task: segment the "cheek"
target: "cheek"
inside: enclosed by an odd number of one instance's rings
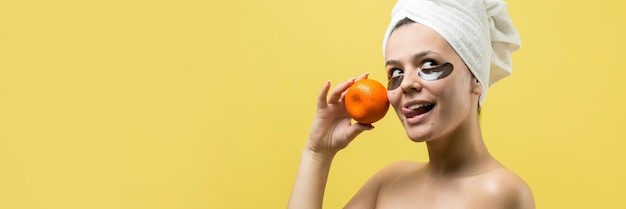
[[[387,91],[387,94],[388,100],[391,106],[395,109],[400,105],[401,94],[397,90]]]
[[[445,80],[441,80],[434,82],[433,82],[426,87],[430,93],[436,96],[440,97],[444,97],[450,94],[451,90],[451,86],[452,88],[450,81],[453,79],[443,79]]]
[[[442,86],[436,88],[437,94],[443,97],[447,103],[452,104],[464,103],[464,100],[468,99],[471,95],[471,90],[466,84],[468,81],[464,78],[457,76],[450,79]]]

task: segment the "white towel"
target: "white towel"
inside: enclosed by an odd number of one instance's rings
[[[385,53],[386,45],[391,32],[398,21],[407,18],[431,28],[438,33],[450,44],[484,88],[480,98],[481,106],[486,98],[487,88],[501,79],[511,74],[512,70],[511,53],[519,49],[521,42],[520,38],[506,10],[506,3],[500,0],[398,0],[392,11],[392,18],[383,41],[383,57]]]

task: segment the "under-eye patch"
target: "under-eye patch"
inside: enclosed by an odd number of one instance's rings
[[[453,65],[450,63],[446,63],[439,66],[426,68],[418,68],[418,75],[422,80],[429,81],[433,81],[441,79],[446,77],[452,73],[453,69]],[[391,73],[390,77],[388,81],[388,85],[387,90],[391,90],[395,89],[399,87],[403,79],[404,75],[401,69],[394,69]]]
[[[442,65],[437,67],[429,68],[422,69],[418,71],[418,76],[424,80],[428,81],[432,81],[441,79],[446,77],[452,73],[453,69],[453,65],[450,63],[446,63]]]

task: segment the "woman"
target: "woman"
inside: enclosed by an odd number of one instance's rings
[[[510,54],[519,47],[519,38],[509,19],[504,2],[492,0],[449,0],[445,1],[419,0],[399,0],[393,10],[391,23],[384,38],[383,51],[388,78],[388,99],[398,116],[409,138],[413,141],[426,143],[429,155],[429,163],[398,162],[385,167],[371,178],[351,199],[345,208],[534,208],[534,201],[531,191],[524,181],[506,168],[490,155],[483,141],[478,119],[480,106],[484,100],[489,85],[511,73]],[[362,131],[374,129],[371,124],[351,124],[342,99],[344,93],[356,80],[365,79],[368,75],[364,75],[341,83],[331,90],[329,81],[324,85],[318,99],[318,108],[309,139],[303,152],[297,177],[288,208],[321,208],[324,190],[331,162],[338,151],[344,148]]]

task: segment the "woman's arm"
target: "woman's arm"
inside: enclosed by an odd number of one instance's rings
[[[368,75],[364,74],[358,78],[354,78],[340,84],[332,90],[327,98],[330,88],[330,82],[326,82],[318,97],[317,111],[306,147],[302,153],[300,164],[290,199],[288,204],[288,208],[298,209],[315,208],[321,208],[322,206],[324,192],[332,160],[338,151],[346,147],[356,136],[362,132],[374,128],[369,124],[351,124],[351,119],[346,110],[343,98],[347,89],[358,79],[366,79]]]
[[[328,176],[331,164],[334,154],[325,155],[315,153],[307,149],[305,149],[302,153],[300,165],[290,200],[289,201],[288,208],[298,209],[313,208],[322,208],[323,197]]]

